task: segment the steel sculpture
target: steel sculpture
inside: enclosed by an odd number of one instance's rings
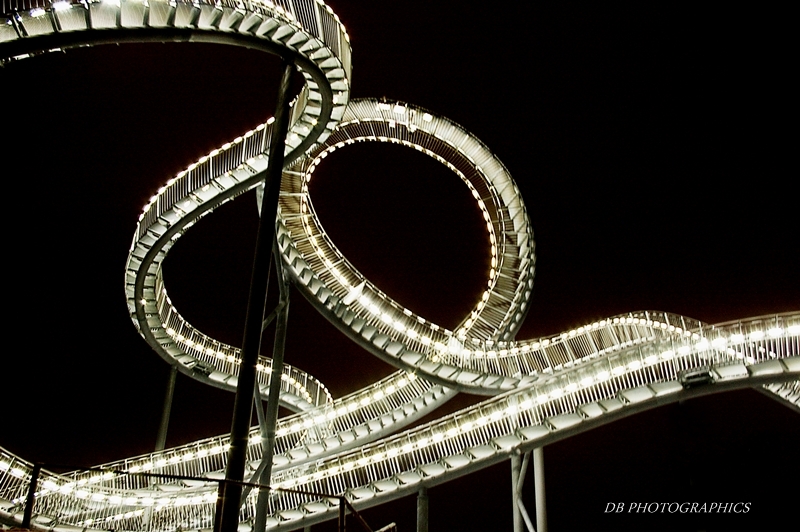
[[[425,489],[614,420],[686,397],[758,385],[789,406],[800,408],[800,316],[799,312],[711,326],[682,316],[660,312],[638,312],[612,317],[549,337],[525,341],[514,340],[529,306],[535,264],[533,235],[521,194],[506,168],[483,143],[454,122],[407,103],[374,99],[350,100],[350,48],[348,35],[334,13],[319,0],[190,2],[149,0],[4,4],[7,22],[0,27],[0,56],[9,59],[58,48],[118,42],[203,41],[250,47],[279,55],[299,68],[307,83],[293,104],[276,228],[277,244],[284,270],[297,289],[346,336],[399,371],[365,389],[334,399],[318,379],[287,365],[281,376],[280,402],[297,413],[277,422],[271,485],[276,488],[343,495],[357,508],[373,506]],[[318,163],[332,152],[359,142],[386,142],[420,151],[450,168],[468,187],[486,223],[492,263],[482,296],[454,330],[442,328],[398,304],[362,275],[336,248],[315,214],[308,187]],[[52,474],[0,449],[0,517],[21,523],[30,479],[39,477],[34,516],[37,526],[59,530],[87,529],[144,530],[208,529],[212,525],[220,473],[225,467],[228,437],[221,436],[100,466],[99,471]],[[240,352],[192,327],[171,303],[162,276],[162,262],[177,239],[214,208],[259,184],[259,176],[267,168],[272,120],[209,153],[167,182],[142,210],[124,274],[129,314],[140,334],[161,357],[190,377],[224,389],[235,388]],[[290,530],[337,517],[337,501],[280,490],[271,492],[266,527],[270,530]],[[460,390],[490,396],[482,403],[404,432],[400,430],[436,408]],[[251,471],[257,470],[262,456],[261,432],[252,429],[247,454]],[[262,357],[258,366],[258,387],[263,394],[269,386],[271,361]],[[257,495],[254,490],[244,500],[240,521],[253,524]],[[157,488],[143,473],[188,477]]]

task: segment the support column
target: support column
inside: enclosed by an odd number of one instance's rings
[[[536,532],[522,500],[522,490],[524,483],[526,474],[530,459],[530,453],[521,454],[518,451],[511,456],[512,478],[512,497],[514,532],[524,532],[523,527],[523,523],[529,532]]]
[[[541,446],[533,450],[535,492],[536,512],[537,532],[547,532],[547,519],[546,512],[545,489],[543,449]]]
[[[428,527],[429,500],[426,487],[421,487],[418,493],[417,502],[417,532],[428,532],[429,528]]]
[[[22,528],[31,529],[31,523],[35,499],[35,495],[37,488],[39,475],[41,471],[41,465],[37,463],[33,465],[24,511],[23,515]]]
[[[268,487],[259,489],[257,501],[256,516],[253,532],[261,532],[265,531],[269,496],[269,488],[270,484],[279,405],[279,398],[283,366],[289,307],[289,289],[287,281],[283,276],[283,272],[278,255],[274,254],[280,292],[281,307],[277,317],[268,400],[263,431],[266,432],[266,442],[263,447],[262,463],[264,467],[259,478],[259,484]]]
[[[177,375],[177,365],[172,365],[170,369],[170,373],[168,380],[162,411],[162,415],[156,441],[155,451],[160,451],[165,449],[166,440],[170,417]]]
[[[218,532],[237,532],[239,517],[245,465],[248,436],[252,413],[257,362],[260,350],[270,262],[275,234],[275,224],[284,158],[285,140],[289,125],[291,80],[294,66],[286,61],[283,68],[269,150],[268,168],[265,173],[265,194],[260,217],[250,287],[233,415],[225,481],[221,484],[214,529]]]
[[[519,507],[519,500],[518,487],[520,484],[521,459],[519,454],[517,453],[511,455],[511,473],[512,497],[513,532],[524,532],[522,516]]]

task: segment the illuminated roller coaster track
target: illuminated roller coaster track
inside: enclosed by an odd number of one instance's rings
[[[349,100],[350,50],[347,33],[327,6],[314,0],[274,2],[57,2],[17,9],[0,30],[0,50],[9,58],[61,47],[164,40],[216,42],[257,48],[291,59],[303,73],[307,83],[293,105],[277,225],[277,242],[287,274],[314,306],[347,336],[400,371],[364,389],[335,400],[316,378],[286,365],[281,380],[281,403],[297,413],[278,421],[272,486],[320,493],[343,494],[358,508],[374,506],[508,459],[512,454],[548,444],[621,417],[696,394],[760,385],[790,407],[800,409],[800,312],[715,326],[663,312],[640,312],[610,318],[554,336],[525,342],[513,340],[528,308],[534,272],[534,245],[529,220],[518,190],[507,170],[485,145],[455,123],[408,104],[375,100]],[[396,303],[364,277],[343,257],[320,226],[307,190],[315,168],[331,152],[357,142],[390,142],[423,152],[450,168],[469,188],[485,220],[491,267],[485,288],[473,308],[452,332],[438,326]],[[199,219],[223,203],[260,184],[272,127],[271,120],[207,155],[169,181],[144,207],[132,245],[125,276],[130,315],[143,337],[162,357],[192,378],[226,389],[236,388],[239,350],[210,338],[187,323],[172,304],[163,283],[161,265],[172,244]],[[105,465],[103,469],[169,474],[209,479],[153,482],[145,477],[104,472],[41,473],[34,523],[39,527],[57,529],[177,530],[210,528],[213,518],[217,484],[225,467],[228,437],[222,436]],[[290,530],[336,517],[336,501],[275,491],[269,502],[268,529]],[[0,517],[19,522],[33,465],[0,449]],[[398,431],[438,407],[458,391],[494,396],[479,404],[402,433]],[[248,452],[251,473],[257,469],[263,452],[259,429],[252,430]],[[263,357],[258,367],[259,387],[269,387],[270,361]],[[242,523],[252,523],[256,497],[251,493],[242,508]],[[695,371],[708,386],[686,389],[680,379]]]

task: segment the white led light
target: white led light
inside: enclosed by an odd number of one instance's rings
[[[775,338],[779,337],[783,335],[783,329],[779,327],[775,327],[768,330],[768,335],[773,338]]]

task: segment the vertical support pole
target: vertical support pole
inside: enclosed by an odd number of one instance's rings
[[[417,502],[417,532],[428,532],[428,525],[429,501],[426,487],[421,487],[418,493]]]
[[[31,473],[31,479],[29,485],[23,517],[22,528],[31,529],[31,522],[35,498],[36,489],[37,489],[39,475],[41,471],[41,464],[34,464]]]
[[[534,468],[535,492],[537,532],[547,532],[547,523],[545,493],[544,465],[543,454],[543,447],[539,447],[533,450]]]
[[[159,429],[156,442],[155,451],[160,451],[165,449],[166,440],[170,417],[177,375],[177,366],[173,364],[170,368],[170,373],[167,384]]]
[[[277,316],[270,383],[264,427],[262,430],[266,432],[266,442],[263,447],[262,461],[264,466],[259,479],[259,484],[267,487],[259,489],[254,527],[254,532],[264,532],[266,525],[266,520],[269,496],[269,489],[274,451],[279,402],[279,397],[282,377],[289,307],[289,286],[283,275],[283,271],[276,248],[274,253],[282,306]]]
[[[345,501],[344,497],[339,497],[339,515],[338,528],[338,532],[346,532],[346,512]]]
[[[217,532],[236,532],[239,524],[240,503],[246,458],[247,443],[252,413],[257,360],[260,350],[270,261],[275,233],[275,224],[284,158],[285,142],[290,116],[290,95],[291,81],[294,65],[285,61],[278,95],[278,99],[269,150],[268,168],[265,173],[265,195],[262,205],[252,272],[235,400],[224,486],[218,498],[215,522]]]
[[[512,497],[513,532],[524,532],[523,527],[523,520],[519,505],[519,489],[520,479],[521,461],[519,452],[511,455],[511,473]]]
[[[218,480],[218,495],[216,503],[213,526],[213,532],[218,532],[221,530],[222,510],[222,502],[225,497],[227,483],[225,479]],[[150,530],[149,525],[150,514],[146,512],[151,508],[146,508],[145,516],[148,523],[148,530]]]

